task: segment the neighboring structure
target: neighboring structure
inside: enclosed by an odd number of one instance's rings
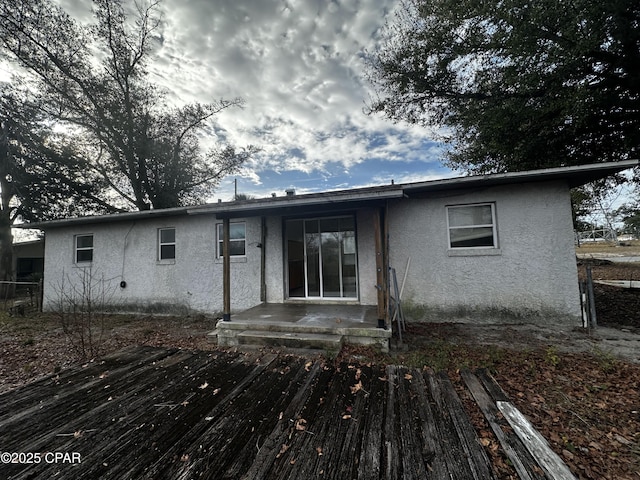
[[[442,321],[501,321],[580,322],[580,308],[569,189],[637,165],[634,161],[583,166],[448,179],[398,185],[220,203],[190,207],[58,220],[28,225],[46,232],[44,308],[53,310],[64,295],[88,282],[115,308],[127,311],[225,313],[228,319],[231,313],[263,303],[299,302],[377,305],[380,321],[385,315],[388,266],[396,267],[401,282],[409,262],[403,298],[404,310],[413,318]],[[224,258],[225,230],[228,236],[228,257]]]
[[[44,242],[42,239],[14,243],[13,248],[13,277],[19,282],[37,282],[42,277],[44,269]]]

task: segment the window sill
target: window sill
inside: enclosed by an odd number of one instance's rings
[[[448,249],[448,256],[451,257],[477,256],[498,256],[502,255],[501,248],[465,248],[463,249]]]
[[[74,268],[85,268],[92,267],[92,262],[77,262],[79,263],[74,263]]]
[[[176,262],[175,259],[165,259],[163,260],[157,260],[156,263],[158,265],[175,265]]]
[[[232,257],[234,256],[230,257],[230,262],[233,263],[247,263],[247,257],[245,256]],[[218,264],[222,264],[223,262],[223,258],[219,257],[215,259],[215,263]]]

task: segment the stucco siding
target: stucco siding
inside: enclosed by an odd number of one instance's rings
[[[568,186],[561,182],[547,182],[428,193],[389,201],[388,213],[390,266],[396,268],[398,282],[402,282],[407,262],[411,258],[403,297],[404,311],[412,318],[440,321],[519,321],[578,322],[580,311]],[[223,307],[222,259],[217,257],[216,225],[222,222],[213,215],[180,215],[174,216],[50,228],[46,233],[44,308],[52,310],[63,295],[81,287],[83,275],[91,274],[95,291],[104,290],[108,302],[117,310],[178,313],[201,312],[210,314],[221,312]],[[262,217],[232,219],[246,225],[245,256],[231,258],[231,301],[232,313],[261,304],[261,257],[264,253],[266,301],[272,303],[287,302],[286,279],[287,272],[283,216],[265,216],[266,240],[262,239]],[[447,206],[488,203],[494,209],[498,248],[484,249],[449,248]],[[358,302],[367,305],[375,305],[377,300],[374,226],[378,209],[358,208],[356,215],[358,282]],[[93,234],[93,260],[90,267],[74,263],[74,237],[82,234]],[[176,260],[158,261],[158,232],[159,228],[175,228]]]
[[[266,290],[268,303],[281,303],[285,300],[284,285],[284,276],[285,268],[284,259],[283,222],[282,218],[278,216],[266,217],[267,240],[265,253],[266,255]]]
[[[121,310],[133,310],[186,313],[191,311],[212,313],[222,311],[222,260],[216,257],[216,224],[222,222],[211,216],[178,217],[106,224],[85,225],[73,228],[57,228],[46,232],[44,309],[53,309],[63,293],[69,293],[74,288],[80,288],[83,276],[89,273],[99,289],[106,291],[106,302]],[[260,303],[260,248],[256,248],[260,241],[260,222],[258,218],[233,220],[246,223],[246,257],[232,259],[231,271],[232,311],[245,309]],[[158,261],[158,232],[159,228],[175,228],[176,251],[175,260]],[[74,263],[74,236],[81,234],[93,234],[93,261],[88,265]],[[122,281],[127,282],[125,287],[120,286]]]
[[[376,277],[376,259],[374,229],[375,217],[379,212],[375,209],[362,209],[357,212],[356,218],[357,222],[358,260],[358,272],[360,303],[366,305],[375,305],[377,302]]]
[[[580,312],[569,194],[567,187],[562,183],[546,183],[497,187],[471,192],[449,192],[440,196],[418,199],[408,199],[393,203],[389,210],[390,240],[390,262],[397,270],[399,283],[403,277],[407,258],[411,258],[404,295],[405,308],[416,317],[436,321],[530,321],[576,322]],[[447,234],[447,206],[484,202],[495,204],[498,249],[450,249]]]

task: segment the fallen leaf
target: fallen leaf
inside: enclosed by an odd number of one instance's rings
[[[205,382],[197,388],[201,389],[204,389],[208,387],[208,382],[205,381]]]
[[[299,418],[295,423],[295,429],[299,431],[302,431],[306,429],[306,425],[307,421],[305,419]]]
[[[278,458],[283,454],[289,449],[289,445],[285,444],[282,444],[281,448],[279,452],[276,457],[277,458]]]
[[[351,416],[351,415],[347,414],[343,415],[342,418],[344,420],[353,418]]]
[[[624,445],[632,445],[632,442],[631,442],[625,438],[618,434],[615,434],[614,436],[615,440]]]
[[[314,363],[310,361],[305,364],[305,369],[306,371],[310,371],[311,367],[313,364]]]
[[[601,451],[604,448],[600,444],[594,441],[591,441],[589,444],[589,446],[593,448]]]
[[[323,455],[323,451],[322,446],[321,448],[320,446],[316,448],[316,450],[318,454],[318,456],[322,456]]]
[[[213,395],[217,395],[221,390],[221,388],[217,388],[213,390]]]
[[[404,375],[404,379],[407,380],[412,380],[412,378],[413,378],[411,374],[407,373]]]
[[[355,394],[363,388],[361,381],[358,382],[358,383],[353,386],[350,387],[352,395],[353,394]]]

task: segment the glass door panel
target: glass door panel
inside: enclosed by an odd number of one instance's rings
[[[340,244],[341,250],[341,270],[343,297],[355,297],[357,294],[357,279],[356,256],[355,225],[352,217],[340,218],[340,226],[341,240]]]
[[[286,225],[286,236],[289,297],[357,298],[357,256],[354,217],[334,217],[326,218],[288,221]]]
[[[288,275],[288,283],[289,297],[306,297],[305,284],[305,257],[304,253],[305,249],[303,223],[301,222],[287,222],[287,229]]]
[[[324,219],[320,220],[320,227],[322,243],[322,275],[323,297],[341,297],[340,246],[339,220],[336,218],[331,219]]]
[[[320,234],[318,228],[318,220],[309,220],[304,222],[305,230],[305,247],[306,265],[307,297],[317,297],[321,295],[320,288],[320,270],[321,266],[320,257]]]

